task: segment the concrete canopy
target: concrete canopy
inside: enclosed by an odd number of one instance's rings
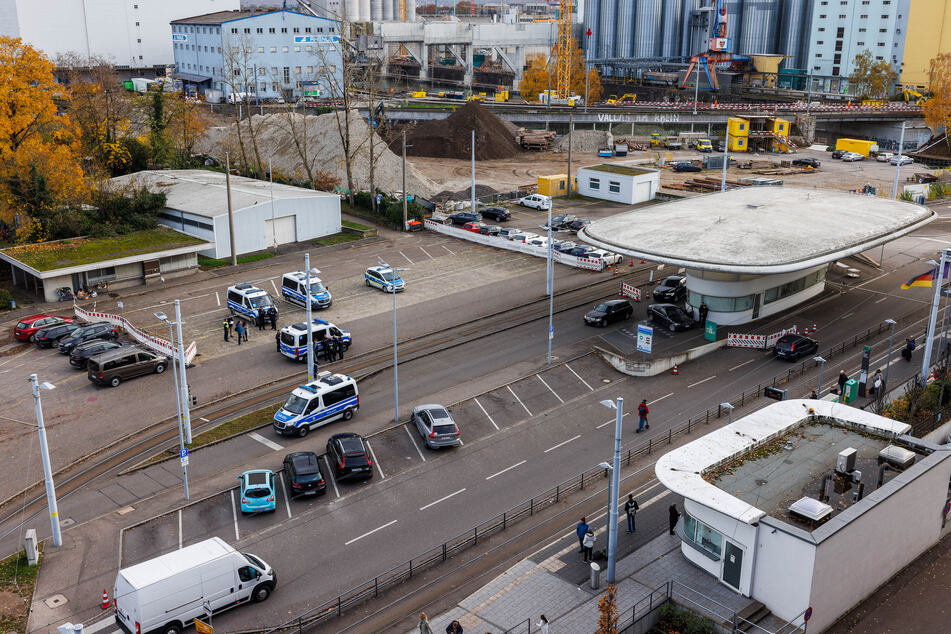
[[[920,205],[873,196],[800,188],[767,186],[740,188],[637,209],[593,222],[577,234],[583,241],[627,256],[694,269],[757,275],[794,272],[849,256],[893,240],[934,220],[936,213]]]

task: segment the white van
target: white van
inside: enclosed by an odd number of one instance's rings
[[[254,555],[239,552],[218,537],[206,540],[118,571],[114,588],[116,623],[126,634],[146,634],[150,632],[177,634],[190,625],[194,619],[205,616],[204,603],[215,613],[250,601],[263,602],[276,587],[276,574],[270,566]]]
[[[284,299],[290,303],[296,304],[306,308],[305,301],[307,281],[308,275],[300,271],[285,273],[282,278],[281,293]],[[311,288],[311,307],[323,309],[328,308],[332,305],[332,297],[329,290],[317,275],[317,270],[312,270],[309,276]]]
[[[307,355],[307,327],[306,322],[299,322],[282,328],[280,332],[279,346],[281,354],[289,358],[299,361],[306,361]],[[351,333],[340,329],[331,323],[320,319],[314,318],[311,326],[313,341],[329,337],[341,337],[344,351],[348,349],[351,344]]]
[[[241,283],[227,288],[227,305],[232,315],[255,321],[260,309],[278,311],[267,292],[248,283]]]
[[[356,381],[348,376],[325,371],[319,373],[313,382],[301,385],[296,388],[286,402],[274,415],[273,426],[277,435],[294,434],[304,438],[311,429],[339,419],[346,421],[350,420],[359,407],[359,398]]]
[[[549,196],[538,194],[533,194],[517,200],[519,205],[539,210],[546,211],[550,209],[552,200]]]

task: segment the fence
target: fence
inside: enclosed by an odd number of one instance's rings
[[[642,293],[640,288],[638,288],[632,284],[621,282],[620,296],[628,297],[632,299],[636,302],[640,302],[641,300]]]
[[[771,347],[783,336],[790,333],[795,334],[798,332],[796,324],[791,327],[768,335],[728,333],[727,344],[730,347],[740,347],[747,348],[766,349]]]
[[[177,356],[177,350],[168,340],[148,334],[135,327],[124,317],[95,311],[87,311],[78,305],[74,304],[74,311],[77,316],[86,321],[105,321],[126,330],[132,337],[144,345],[158,352],[172,356]],[[197,344],[193,341],[185,350],[186,363],[191,363],[197,353]]]

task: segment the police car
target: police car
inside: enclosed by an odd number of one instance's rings
[[[300,271],[283,274],[281,289],[281,294],[286,301],[305,307],[305,300],[308,274]],[[311,307],[316,308],[329,308],[332,304],[332,296],[328,289],[316,274],[317,270],[312,270],[309,276],[311,288]]]
[[[228,288],[227,295],[227,304],[232,315],[254,320],[257,316],[260,309],[267,311],[272,308],[277,311],[276,307],[267,292],[248,283],[241,283]]]
[[[339,419],[349,421],[359,407],[359,397],[356,381],[349,376],[324,371],[319,373],[314,381],[297,387],[285,403],[274,415],[273,428],[278,435],[297,435],[304,438],[311,429]]]
[[[365,277],[365,282],[368,287],[375,287],[387,292],[399,292],[405,290],[405,284],[397,272],[388,267],[380,266],[366,268]]]
[[[289,358],[300,361],[306,361],[307,355],[307,329],[306,322],[300,322],[280,329],[280,353]],[[322,338],[333,337],[341,337],[343,343],[344,351],[348,349],[351,343],[351,333],[340,329],[330,322],[314,318],[312,322],[313,341],[315,342]]]

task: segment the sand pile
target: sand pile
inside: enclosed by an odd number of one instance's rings
[[[596,153],[601,148],[608,147],[608,132],[597,130],[581,130],[575,129],[572,134],[571,143],[573,153],[574,152]],[[554,151],[560,151],[567,152],[568,146],[568,135],[564,135],[556,140],[553,145]]]
[[[444,119],[429,121],[407,132],[408,155],[444,158],[454,158],[467,159],[471,157],[471,131],[475,129],[475,159],[480,160],[511,158],[521,151],[509,126],[478,103],[471,101]],[[402,138],[396,138],[391,145],[392,151],[398,154],[402,151]]]
[[[296,113],[283,113],[267,115],[253,115],[251,124],[256,132],[258,150],[265,164],[270,157],[275,171],[304,180],[307,174],[292,130],[297,130],[297,136],[305,146],[311,168],[332,173],[341,179],[341,188],[346,189],[346,174],[343,148],[335,114],[307,115]],[[376,187],[385,192],[391,192],[402,189],[402,161],[377,134],[370,134],[369,124],[355,110],[350,113],[350,130],[353,180],[357,190],[369,190],[370,150],[371,137],[373,144]],[[196,151],[218,157],[223,161],[225,151],[230,152],[233,164],[240,155],[234,125],[210,128],[196,146]],[[437,185],[421,173],[407,160],[406,187],[411,194],[428,197],[438,190]],[[242,134],[247,154],[251,157],[250,139],[246,123],[242,122]]]

